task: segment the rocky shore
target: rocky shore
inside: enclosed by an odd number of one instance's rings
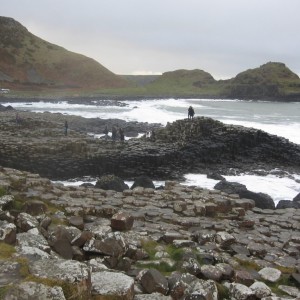
[[[273,201],[266,195],[248,191],[244,186],[224,181],[220,175],[249,171],[266,175],[274,168],[284,176],[300,171],[300,147],[282,138],[254,129],[228,125],[208,118],[199,117],[192,120],[179,120],[163,128],[158,124],[139,123],[114,120],[87,119],[59,114],[18,112],[20,119],[16,120],[16,111],[2,106],[0,125],[0,299],[99,299],[103,300],[122,299],[158,299],[193,300],[241,299],[256,300],[300,299],[300,196],[275,208]],[[188,172],[201,172],[220,179],[214,190],[182,185],[176,180]],[[126,135],[136,136],[140,133],[152,132],[144,137],[123,142],[95,138],[93,134],[101,134],[106,125],[123,127]],[[77,177],[91,174],[100,178],[95,186],[67,187],[49,180]],[[118,179],[120,189],[101,180],[108,174],[118,175],[123,179],[135,179],[131,189]],[[145,174],[151,178],[167,180],[163,188],[155,189],[153,184],[145,185],[136,179]],[[68,136],[64,134],[64,120],[69,122]]]
[[[143,174],[159,180],[180,179],[187,172],[208,173],[214,171],[224,174],[238,173],[248,171],[256,172],[269,171],[278,167],[283,172],[300,172],[300,146],[282,138],[268,134],[259,130],[239,126],[227,125],[213,119],[201,117],[195,118],[192,122],[186,119],[177,121],[164,127],[157,124],[140,123],[117,120],[85,119],[81,117],[67,116],[60,114],[19,112],[22,122],[16,123],[16,111],[7,109],[1,111],[0,130],[0,165],[36,173],[51,179],[65,179],[89,175],[94,176],[101,176],[107,174],[115,174],[124,179],[132,179]],[[100,139],[95,139],[94,134],[103,133],[106,124],[110,128],[115,125],[123,129],[126,136],[136,136],[140,133],[152,132],[151,138],[132,139],[124,142]],[[64,136],[64,123],[66,119],[69,124],[69,134]]]
[[[258,299],[271,300],[300,298],[300,210],[295,208],[271,210],[256,208],[255,201],[216,190],[209,190],[198,187],[183,186],[174,181],[167,181],[164,188],[159,190],[139,186],[119,192],[92,187],[66,187],[32,173],[1,167],[0,172],[0,290],[1,299],[159,299],[237,299]],[[294,201],[300,201],[297,196]]]

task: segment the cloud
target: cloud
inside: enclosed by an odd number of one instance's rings
[[[268,61],[282,61],[292,70],[300,75],[300,39],[298,39],[300,0],[294,0],[172,0],[128,0],[124,1],[114,0],[91,0],[87,1],[77,0],[33,0],[27,1],[11,0],[1,3],[1,15],[12,17],[19,21],[32,32],[42,38],[72,51],[81,53],[95,59],[112,71],[119,74],[132,74],[138,70],[153,73],[159,73],[182,68],[187,69],[203,69],[209,72],[216,78],[232,77],[242,70],[256,67]]]

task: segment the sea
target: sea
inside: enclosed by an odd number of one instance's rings
[[[287,139],[293,143],[300,144],[300,102],[280,102],[231,100],[215,99],[171,99],[132,100],[118,101],[119,105],[114,105],[114,101],[107,99],[107,105],[103,105],[103,100],[95,100],[87,105],[83,104],[71,104],[66,101],[47,102],[43,101],[37,102],[13,102],[1,103],[4,105],[10,105],[19,110],[26,110],[36,112],[45,112],[60,113],[68,115],[76,115],[88,118],[98,118],[105,119],[116,118],[131,121],[166,124],[181,119],[187,118],[187,109],[191,104],[195,111],[195,117],[200,116],[210,117],[227,124],[240,125],[260,129],[274,135],[278,135]],[[280,200],[292,200],[300,191],[300,174],[286,174],[283,176],[280,171],[275,169],[270,175],[264,176],[253,175],[245,173],[238,176],[224,176],[227,180],[241,183],[246,185],[247,189],[252,191],[265,193],[271,196],[276,204]],[[185,174],[185,181],[181,184],[188,185],[193,185],[202,187],[212,189],[218,181],[212,179],[208,179],[205,174]],[[79,185],[86,181],[94,183],[97,180],[92,178],[77,180],[70,178],[70,180],[61,182],[66,185]],[[165,182],[158,181],[154,182],[156,186],[163,185]],[[96,139],[100,135],[94,135]],[[131,182],[127,182],[130,187]]]

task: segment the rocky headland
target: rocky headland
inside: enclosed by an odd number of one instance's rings
[[[127,123],[120,120],[87,119],[59,114],[19,112],[17,121],[15,109],[2,107],[0,125],[0,298],[11,299],[180,299],[258,299],[271,300],[300,298],[300,209],[299,194],[282,209],[271,204],[267,196],[250,192],[243,186],[222,180],[220,175],[249,171],[262,174],[275,171],[284,176],[300,171],[300,146],[258,130],[224,124],[209,118],[198,117],[193,120],[179,120],[162,128],[159,124]],[[221,180],[214,190],[182,185],[172,179],[179,179],[187,172],[204,172]],[[102,133],[105,125],[122,127],[126,136],[146,132],[144,137],[123,142],[94,138],[94,134]],[[91,174],[100,177],[96,186],[67,187],[49,180],[77,177]],[[111,185],[103,185],[100,179],[113,177],[106,174],[114,174],[126,179],[136,179],[132,189],[122,184],[120,190]],[[148,175],[151,179],[167,179],[164,187],[156,190],[153,185],[143,185],[137,179],[141,175]],[[64,135],[64,120],[69,122],[68,136]]]

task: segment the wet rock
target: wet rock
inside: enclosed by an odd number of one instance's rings
[[[165,295],[168,293],[168,282],[167,280],[158,270],[154,269],[151,269],[144,271],[140,278],[140,283],[147,293],[152,293],[157,292],[162,294]]]
[[[298,193],[293,199],[294,202],[300,202],[300,193]]]
[[[150,188],[155,189],[155,186],[152,180],[147,176],[143,175],[144,176],[140,176],[136,178],[135,179],[133,185],[132,184],[131,189],[133,189],[137,187]]]
[[[108,175],[104,176],[101,176],[96,183],[95,187],[100,189],[107,190],[112,190],[116,191],[121,192],[127,189],[129,189],[128,185],[124,183],[124,182],[120,177],[113,175]]]
[[[134,296],[134,280],[130,277],[124,274],[112,272],[103,271],[99,272],[92,273],[91,280],[92,284],[92,288],[91,292],[93,299],[104,299],[127,300],[132,300]]]

